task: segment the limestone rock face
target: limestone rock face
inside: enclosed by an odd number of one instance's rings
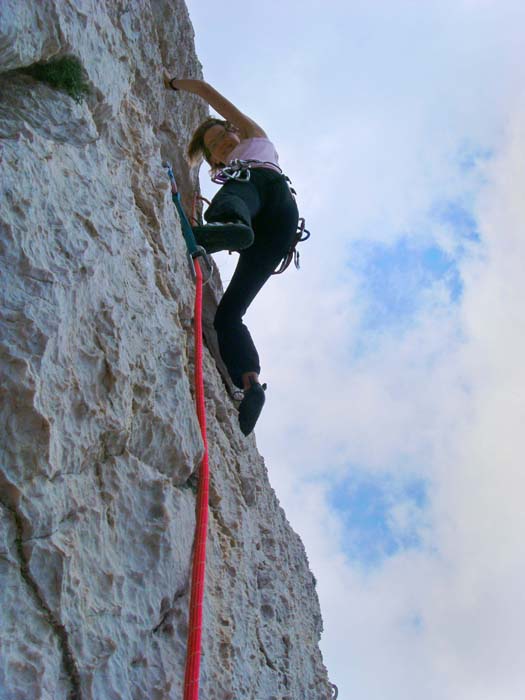
[[[185,194],[196,188],[196,173],[189,170],[183,154],[191,132],[206,113],[205,105],[193,95],[169,92],[162,86],[162,65],[177,75],[201,77],[189,16],[182,0],[121,1],[117,0],[2,0],[0,7],[0,161],[1,183],[0,255],[2,299],[0,314],[0,700],[172,700],[182,698],[196,486],[203,447],[193,401],[193,282],[162,159],[170,160]],[[245,439],[237,427],[237,412],[209,351],[205,351],[206,396],[210,450],[211,496],[200,696],[208,700],[320,700],[331,696],[318,645],[321,621],[314,581],[302,545],[279,506],[253,438]],[[83,104],[16,70],[70,53],[80,58],[92,92]]]

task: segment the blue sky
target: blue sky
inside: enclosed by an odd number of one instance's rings
[[[347,478],[340,481],[330,494],[330,506],[338,513],[344,524],[345,530],[348,536],[343,551],[352,562],[365,568],[380,565],[384,558],[393,556],[401,550],[419,548],[423,546],[421,531],[424,526],[424,515],[427,499],[427,485],[422,481],[413,479],[400,483],[393,479],[391,474],[372,476],[349,471]]]
[[[302,268],[272,280],[256,299],[245,318],[261,353],[264,381],[268,381],[267,404],[255,434],[274,486],[292,524],[302,536],[318,586],[325,627],[321,645],[330,676],[340,689],[340,699],[357,697],[376,700],[519,700],[525,685],[523,634],[525,623],[525,520],[521,500],[525,485],[521,441],[525,410],[524,218],[525,152],[525,5],[520,2],[480,0],[333,2],[208,2],[188,0],[205,78],[265,128],[298,192],[300,208],[313,237],[302,248]],[[224,280],[232,274],[233,256],[217,255]],[[214,193],[203,167],[200,180],[207,195]]]

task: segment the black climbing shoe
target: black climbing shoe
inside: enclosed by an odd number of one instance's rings
[[[244,397],[239,407],[239,423],[241,430],[246,437],[252,432],[259,417],[265,402],[265,394],[266,384],[262,385],[252,380],[251,387],[244,393]]]
[[[193,231],[198,245],[203,247],[210,254],[224,250],[233,251],[239,251],[251,246],[254,240],[254,233],[250,226],[240,221],[234,221],[230,222],[215,222],[200,226],[193,227]]]

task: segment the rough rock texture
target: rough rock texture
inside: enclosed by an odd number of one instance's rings
[[[191,395],[193,286],[178,222],[161,161],[169,158],[185,193],[194,189],[196,173],[189,171],[182,152],[192,129],[205,114],[205,106],[195,97],[163,90],[160,67],[166,64],[174,74],[200,76],[188,13],[182,0],[45,0],[2,0],[0,7],[0,87],[1,255],[0,406],[0,699],[5,700],[116,699],[181,699],[187,625],[188,588],[195,513],[195,482],[203,447]],[[244,439],[237,426],[235,408],[209,351],[205,354],[206,392],[212,480],[201,697],[210,700],[319,700],[331,696],[318,645],[321,622],[314,582],[300,539],[291,530],[271,488],[253,438]],[[63,54],[75,54],[84,65],[92,93],[81,106],[66,95],[15,71],[19,68]]]

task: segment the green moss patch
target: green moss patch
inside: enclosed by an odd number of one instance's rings
[[[65,56],[61,58],[43,63],[37,63],[27,68],[22,69],[21,72],[31,76],[36,80],[44,82],[56,89],[62,90],[74,99],[77,103],[81,103],[85,97],[89,94],[90,90],[85,78],[84,70],[79,60],[73,56]]]

